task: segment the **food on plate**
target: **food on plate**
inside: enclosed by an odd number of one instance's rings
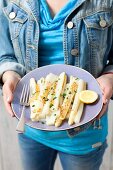
[[[70,78],[69,86],[67,91],[68,92],[64,94],[66,94],[62,104],[60,108],[60,116],[58,117],[57,118],[55,122],[55,126],[57,127],[61,125],[63,120],[65,119],[70,107],[71,103],[72,101],[73,103],[73,98],[77,90],[78,86],[76,79],[72,76]]]
[[[80,122],[81,117],[83,112],[84,107],[84,103],[80,101],[79,100],[80,103],[75,117],[74,118],[74,122],[75,124]],[[86,83],[84,81],[84,86],[83,88],[85,91],[86,87]]]
[[[69,125],[72,125],[74,122],[75,117],[77,114],[78,109],[80,104],[79,94],[83,89],[84,91],[85,86],[85,82],[81,79],[79,79],[78,82],[78,86],[76,94],[74,100],[72,108],[70,114],[68,122]]]
[[[30,117],[32,121],[39,121],[44,123],[49,126],[53,125],[57,127],[61,126],[64,121],[68,121],[68,124],[71,125],[75,123],[79,123],[81,119],[84,107],[84,103],[90,103],[94,101],[98,98],[98,94],[97,96],[95,96],[96,92],[86,90],[86,82],[83,80],[73,76],[67,77],[66,73],[62,72],[60,75],[56,75],[52,73],[49,73],[46,77],[42,77],[37,81],[33,78],[30,79],[30,101],[29,99],[30,105],[30,111],[31,109]],[[86,100],[85,98],[84,94],[85,96],[86,94]]]

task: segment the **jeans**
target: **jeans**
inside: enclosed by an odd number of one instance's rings
[[[107,146],[106,142],[102,143],[104,144],[102,145],[95,150],[87,154],[83,155],[73,155],[61,152],[54,149],[48,147],[42,144],[35,141],[28,137],[23,134],[19,134],[18,136],[20,147],[20,153],[22,160],[24,170],[53,170],[54,168],[54,164],[58,153],[63,169],[64,170],[99,170],[100,165],[101,165],[104,152]]]

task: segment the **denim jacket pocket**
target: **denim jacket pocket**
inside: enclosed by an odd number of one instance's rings
[[[11,3],[6,7],[4,8],[4,12],[7,17],[9,21],[9,26],[11,37],[12,40],[19,36],[20,31],[23,25],[27,20],[28,18],[28,14],[22,9],[16,5],[12,3]]]
[[[106,41],[108,36],[108,32],[110,35],[110,30],[112,31],[111,27],[113,23],[113,11],[109,11],[111,10],[107,11],[101,11],[88,16],[83,19],[84,23],[85,23],[87,32],[87,36],[89,43],[93,48],[94,45],[94,47],[99,49],[104,48],[104,45],[106,45]]]

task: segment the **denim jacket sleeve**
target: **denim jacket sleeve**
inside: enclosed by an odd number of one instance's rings
[[[16,72],[22,76],[24,75],[26,71],[24,66],[18,63],[18,61],[14,53],[13,47],[12,44],[10,37],[10,33],[8,23],[9,25],[8,19],[5,15],[2,9],[0,11],[0,82],[2,76],[5,71],[11,70]]]
[[[113,41],[112,39],[112,44],[109,54],[108,58],[108,62],[103,71],[103,73],[112,72],[113,74]]]

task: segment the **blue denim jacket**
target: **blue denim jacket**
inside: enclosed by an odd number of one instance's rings
[[[76,65],[74,66],[80,67],[88,71],[95,77],[97,77],[104,72],[113,72],[113,42],[113,0],[78,0],[76,5],[68,16],[65,20],[64,25],[63,40],[64,54],[64,58],[65,64]],[[4,10],[0,10],[0,78],[4,72],[8,70],[12,70],[18,72],[22,76],[26,73],[38,67],[38,47],[40,31],[39,24],[40,20],[39,11],[39,5],[38,0],[11,0],[5,8],[1,8]]]
[[[71,12],[66,18],[64,23],[63,42],[64,58],[65,64],[76,65],[74,66],[80,67],[90,72],[96,78],[104,72],[113,72],[113,61],[112,56],[113,50],[113,46],[112,42],[113,38],[112,30],[113,26],[113,0],[78,0],[75,6]],[[39,5],[38,0],[11,0],[5,8],[1,8],[0,13],[0,79],[3,73],[8,70],[12,70],[17,72],[22,76],[28,72],[38,67],[38,47],[40,32],[40,28],[39,26],[40,22],[39,9]],[[72,137],[77,134],[86,129],[93,123],[90,122],[78,128],[68,130],[67,132],[70,137]],[[94,129],[100,128],[100,122],[98,125],[98,121],[94,121]],[[7,0],[3,0],[0,5],[2,6],[6,5]],[[106,119],[106,114],[103,118]],[[104,124],[106,127],[107,130],[107,125]]]

